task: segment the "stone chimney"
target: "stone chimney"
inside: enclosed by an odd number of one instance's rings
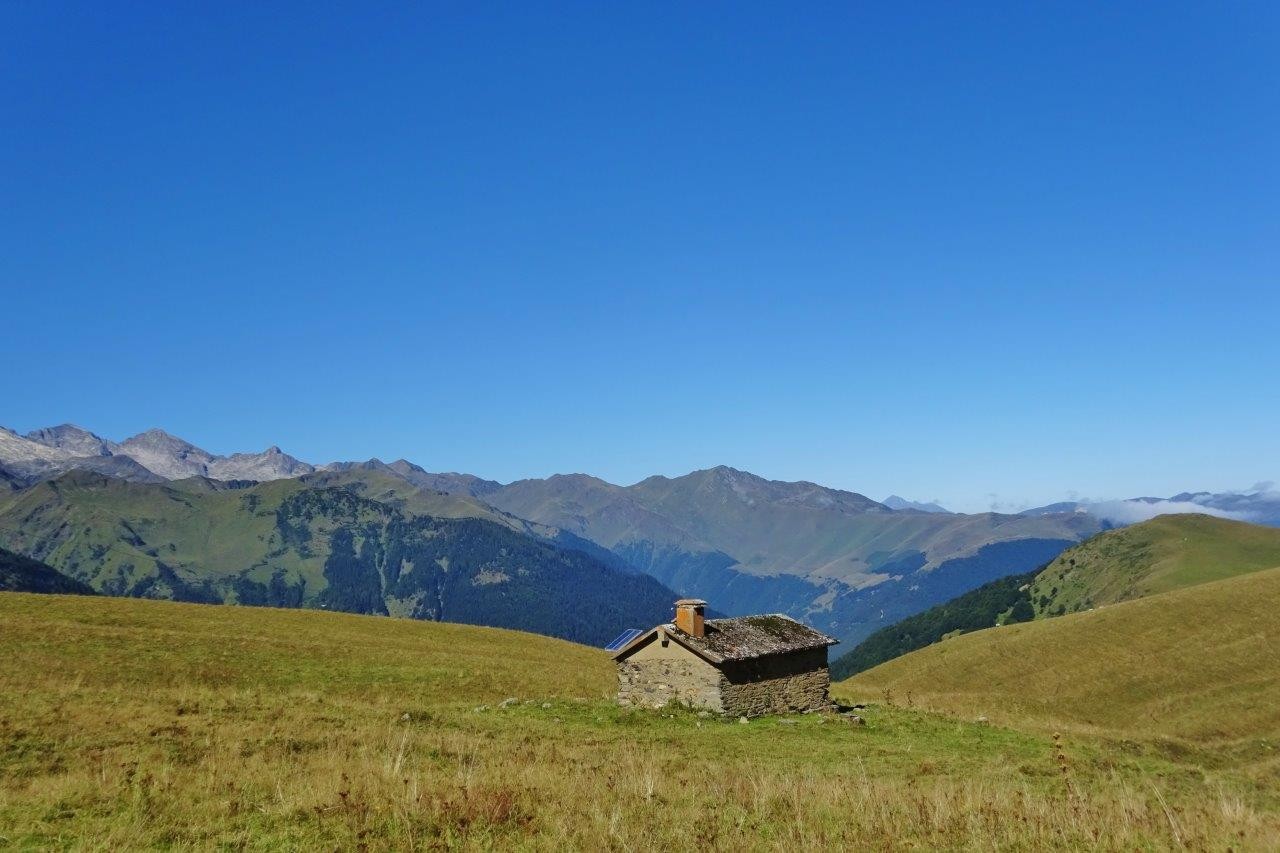
[[[704,612],[706,601],[699,599],[680,599],[675,604],[675,624],[678,629],[693,637],[705,637]]]

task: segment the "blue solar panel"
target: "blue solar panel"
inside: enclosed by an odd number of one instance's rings
[[[614,640],[605,647],[605,651],[617,651],[625,646],[645,632],[641,629],[628,629],[624,631]]]

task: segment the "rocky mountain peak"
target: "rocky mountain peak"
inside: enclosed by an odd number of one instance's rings
[[[468,474],[452,473],[430,473],[420,466],[401,458],[387,466],[392,471],[415,486],[454,495],[467,495],[478,497],[494,492],[502,487],[500,483]]]
[[[194,445],[159,428],[152,428],[129,438],[119,445],[124,448],[144,448],[167,449],[175,451],[196,451],[212,459],[212,455]]]
[[[936,502],[921,502],[909,500],[896,495],[890,495],[880,503],[896,511],[903,510],[912,510],[933,513],[945,513],[950,512]]]
[[[27,433],[26,438],[49,447],[65,451],[74,457],[111,456],[117,450],[117,445],[81,427],[71,424],[64,424],[57,426],[37,429]]]
[[[0,462],[24,465],[29,463],[48,462],[64,459],[71,455],[64,451],[22,436],[8,428],[0,427]]]
[[[884,506],[860,494],[826,487],[807,481],[788,481],[770,480],[755,474],[723,465],[671,479],[660,477],[649,478],[633,488],[651,495],[662,495],[665,500],[683,495],[692,500],[736,500],[752,506],[760,504],[787,504],[845,513],[880,512],[885,510]]]
[[[154,428],[129,438],[120,444],[120,452],[129,456],[149,470],[167,479],[180,479],[193,476],[210,476],[209,465],[217,457],[160,429]]]

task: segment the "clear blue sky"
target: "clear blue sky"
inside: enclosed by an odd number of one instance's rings
[[[809,479],[882,497],[890,491],[971,510],[1063,499],[1240,487],[1280,477],[1280,11],[1276,2],[1173,4],[668,4],[240,4],[24,2],[0,9],[0,356],[0,423],[21,431],[69,420],[118,439],[156,424],[219,453],[277,444],[307,460],[397,458],[504,479],[583,470],[620,483],[724,463],[780,479]]]

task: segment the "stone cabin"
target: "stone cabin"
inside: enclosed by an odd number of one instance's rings
[[[685,599],[675,602],[675,622],[657,626],[635,638],[614,654],[619,676],[619,703],[641,707],[661,707],[673,702],[725,714],[745,716],[827,709],[831,705],[829,697],[828,647],[838,642],[784,615],[776,614],[717,619],[704,619],[705,600]]]

